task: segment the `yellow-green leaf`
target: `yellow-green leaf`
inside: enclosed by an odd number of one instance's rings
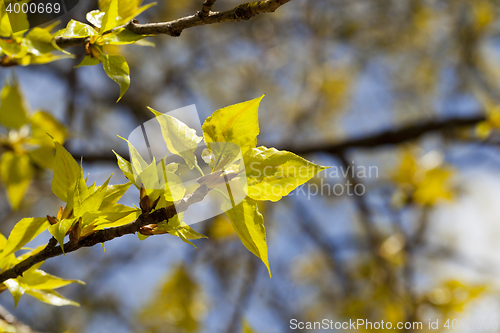
[[[149,107],[148,108],[156,117],[160,125],[164,141],[165,141],[167,148],[171,153],[181,156],[185,160],[187,165],[191,169],[196,165],[196,158],[194,154],[198,144],[203,139],[196,135],[196,131],[177,119],[169,115],[161,113]]]
[[[130,180],[134,183],[140,188],[140,184],[137,184],[136,180],[137,176],[141,174],[148,166],[147,162],[145,161],[135,147],[126,139],[122,137],[118,136],[120,138],[126,141],[128,145],[131,161],[128,166],[120,156],[119,161],[119,165],[120,169],[123,165],[125,171],[126,170],[128,170],[130,164],[132,174],[132,178],[128,180]],[[119,155],[115,153],[116,156],[119,157]],[[127,171],[126,176],[130,172]],[[120,158],[123,160],[121,162]]]
[[[117,29],[111,33],[99,37],[96,41],[97,44],[101,45],[105,44],[120,45],[132,44],[148,36],[146,35],[140,35],[136,34],[129,30],[124,28],[119,28],[121,29]]]
[[[135,184],[135,179],[134,172],[132,166],[130,162],[126,160],[113,150],[113,152],[116,156],[117,158],[117,162],[120,169],[124,174],[126,178]]]
[[[239,146],[243,154],[250,149],[256,147],[257,141],[257,135],[259,134],[258,115],[258,107],[263,95],[261,97],[248,101],[223,108],[216,111],[209,117],[205,121],[202,128],[206,144],[211,149],[210,143],[214,142],[230,142]]]
[[[109,77],[119,85],[120,89],[120,95],[117,101],[118,102],[127,90],[130,84],[129,67],[127,63],[123,57],[119,55],[109,55],[101,54],[98,58],[103,65],[104,70]]]
[[[0,255],[0,259],[4,258],[20,249],[29,242],[42,232],[46,230],[50,225],[50,224],[46,218],[24,218],[15,225],[8,238],[7,242]]]
[[[130,187],[132,182],[128,182],[128,183],[116,185],[109,186],[107,187],[104,199],[99,209],[99,210],[103,211],[110,210],[116,205],[118,201],[125,193]]]
[[[52,34],[48,31],[39,27],[35,27],[27,34],[25,38],[25,42],[27,45],[27,51],[35,55],[39,55],[51,52],[56,50],[52,44]]]
[[[13,209],[17,210],[24,196],[32,181],[34,173],[33,167],[30,163],[30,159],[28,155],[19,155],[11,151],[6,151],[0,158],[0,178],[5,183],[7,190],[9,201]]]
[[[22,126],[28,122],[27,113],[27,107],[24,101],[19,88],[16,80],[12,83],[6,83],[1,92],[0,101],[0,124],[6,127],[11,128],[18,129]]]
[[[88,22],[89,22],[93,25],[98,28],[101,28],[103,18],[105,14],[106,13],[99,10],[92,10],[86,14],[86,18]]]
[[[118,11],[118,0],[111,0],[111,1],[108,7],[105,11],[105,15],[102,19],[102,21],[100,29],[100,34],[101,34],[116,27],[120,25],[120,19]]]
[[[64,297],[58,293],[53,290],[27,290],[26,293],[35,298],[43,302],[50,304],[54,306],[66,306],[64,305],[81,306],[76,302],[72,301]]]
[[[20,299],[25,292],[25,289],[20,285],[16,279],[9,279],[4,282],[4,283],[7,287],[9,291],[12,295],[14,300],[15,306],[16,308]]]
[[[82,216],[86,212],[91,212],[98,211],[104,199],[108,185],[111,175],[105,182],[105,183],[92,193],[91,193],[84,199],[80,200],[75,196],[74,212],[74,216],[78,217]]]
[[[76,217],[78,218],[64,219],[60,221],[56,224],[52,225],[49,227],[49,231],[54,237],[58,242],[61,247],[63,253],[64,255],[64,239],[67,233],[72,226],[76,223],[79,218],[80,217]]]
[[[83,23],[78,21],[72,20],[67,24],[67,26],[63,31],[56,33],[57,38],[58,37],[66,37],[79,38],[83,38],[91,36],[96,35],[98,34],[96,30],[89,25]]]
[[[255,200],[265,200],[278,201],[284,196],[288,195],[292,190],[306,182],[319,172],[328,168],[317,165],[306,160],[299,156],[287,151],[279,151],[274,148],[267,148],[262,146],[250,149],[244,156],[248,188],[248,196]]]
[[[43,290],[52,289],[56,289],[67,285],[73,283],[86,284],[82,281],[78,280],[69,280],[58,277],[47,273],[41,270],[37,269],[28,269],[22,276],[17,278],[18,283],[26,289],[38,289]]]
[[[86,55],[82,60],[75,68],[86,66],[93,66],[98,64],[101,62],[96,58],[94,58],[89,55]]]
[[[56,154],[54,166],[54,172],[52,184],[52,192],[63,201],[68,202],[69,193],[74,191],[75,186],[80,170],[78,164],[70,153],[58,142],[54,141],[56,149]]]
[[[269,265],[267,248],[265,227],[263,221],[263,217],[258,210],[257,204],[254,201],[246,199],[235,206],[228,202],[224,204],[222,208],[226,213],[241,241],[248,250],[261,259],[268,269],[270,275],[271,277],[271,271]]]

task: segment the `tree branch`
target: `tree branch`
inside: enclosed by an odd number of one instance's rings
[[[216,1],[217,0],[205,0],[203,3],[201,12],[200,13],[200,17],[201,15],[202,19],[209,15],[212,7]]]
[[[454,130],[464,127],[475,125],[485,120],[485,115],[475,115],[465,118],[455,118],[439,121],[433,121],[417,124],[413,124],[397,129],[393,129],[372,135],[368,135],[363,137],[344,141],[339,143],[319,145],[314,147],[303,147],[291,146],[289,147],[283,146],[279,148],[289,150],[299,155],[317,152],[324,152],[336,155],[340,155],[352,148],[373,148],[388,145],[395,145],[417,139],[422,136],[431,132]]]
[[[259,14],[273,12],[283,5],[292,0],[266,0],[242,4],[232,9],[218,12],[209,11],[216,0],[206,0],[203,4],[202,11],[195,14],[167,22],[140,24],[134,19],[123,27],[137,34],[146,35],[153,35],[164,34],[176,37],[180,36],[181,32],[186,29],[192,27],[215,23],[232,22],[247,20]],[[56,42],[61,48],[73,46],[84,45],[88,42],[88,38],[67,38],[57,37]]]
[[[176,214],[186,211],[190,205],[203,200],[209,190],[206,185],[202,185],[192,193],[187,195],[175,204],[156,210],[151,213],[143,213],[135,221],[125,225],[117,227],[100,230],[86,237],[82,238],[77,242],[67,242],[64,246],[65,253],[73,252],[83,247],[90,247],[113,239],[128,234],[134,234],[143,226],[158,223],[173,218]],[[45,260],[62,254],[62,248],[57,245],[55,238],[51,238],[47,246],[41,251],[27,258],[11,268],[0,273],[0,284],[7,280],[21,275],[32,266]]]

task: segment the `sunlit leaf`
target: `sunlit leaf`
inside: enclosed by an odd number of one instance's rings
[[[50,225],[46,218],[24,218],[15,225],[10,234],[5,246],[0,254],[0,259],[4,258],[20,249],[29,242],[42,232],[47,229]]]
[[[279,151],[274,148],[268,148],[262,147],[250,149],[244,156],[248,187],[248,196],[255,200],[266,200],[277,201],[288,194],[297,187],[303,184],[309,180],[319,172],[327,168],[312,163],[288,151]]]
[[[69,280],[58,277],[47,273],[41,270],[37,269],[29,269],[21,276],[17,278],[18,283],[26,289],[39,289],[43,290],[52,289],[56,289],[67,285],[73,283],[86,284],[82,281],[78,280]]]
[[[100,29],[101,34],[116,27],[120,25],[121,20],[118,13],[118,0],[111,0],[111,1],[107,9],[103,12],[105,12],[104,18],[103,16]]]
[[[132,183],[128,181],[128,183],[116,185],[108,186],[106,190],[105,196],[99,209],[99,210],[103,211],[110,210],[116,205],[118,201],[125,193],[130,187]]]
[[[55,140],[56,154],[54,165],[54,172],[52,184],[52,192],[63,201],[68,203],[68,193],[74,189],[80,170],[78,164],[70,153],[59,143]]]
[[[100,63],[99,59],[89,56],[91,55],[86,55],[82,60],[75,68],[86,66],[92,66],[96,65]]]
[[[101,28],[102,21],[105,14],[105,13],[99,10],[92,10],[86,14],[86,18],[88,22],[89,22],[93,25],[98,28]]]
[[[83,38],[91,36],[96,35],[98,34],[96,30],[91,27],[91,26],[78,21],[72,20],[71,20],[63,31],[57,34],[58,37],[66,37],[79,38]]]
[[[210,148],[211,142],[230,142],[239,146],[243,154],[250,149],[256,147],[257,141],[257,137],[259,133],[258,116],[258,107],[263,95],[261,97],[248,101],[223,108],[216,111],[209,117],[205,121],[202,128],[206,144]]]
[[[130,84],[129,67],[127,63],[123,57],[119,55],[108,55],[102,54],[98,57],[103,66],[104,70],[109,77],[119,85],[120,89],[120,95],[117,101],[119,101],[124,94],[127,90]]]
[[[63,253],[64,255],[64,239],[67,233],[72,226],[78,221],[79,217],[75,218],[67,219],[64,219],[60,221],[56,224],[52,225],[49,227],[49,231],[54,237],[58,242],[61,247]]]
[[[253,200],[246,199],[234,206],[229,202],[224,204],[222,208],[226,213],[241,241],[248,250],[261,259],[268,269],[270,276],[271,274],[268,258],[266,236],[265,227],[263,221],[263,217],[258,210],[257,205]]]
[[[54,306],[66,306],[64,305],[81,306],[77,303],[64,297],[55,291],[53,290],[27,290],[26,293],[35,298],[43,302],[50,304]]]
[[[148,36],[145,35],[139,35],[134,33],[129,30],[124,28],[119,28],[121,29],[117,29],[111,33],[99,37],[96,41],[97,44],[101,45],[105,44],[120,45],[132,44]]]
[[[187,165],[192,169],[195,165],[196,159],[194,152],[197,148],[198,143],[203,139],[196,135],[196,131],[177,119],[167,114],[163,114],[149,107],[148,108],[155,116],[161,127],[162,134],[168,150],[172,153],[181,156],[185,160]]]
[[[12,295],[14,300],[15,306],[16,308],[20,299],[25,292],[25,289],[18,283],[16,279],[9,279],[4,282],[4,283],[7,287],[9,291]]]

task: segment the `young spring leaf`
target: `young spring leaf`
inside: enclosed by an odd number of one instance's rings
[[[64,297],[55,291],[53,290],[38,290],[27,290],[26,293],[35,298],[45,303],[55,306],[64,306],[68,305],[77,306],[81,306],[77,303]]]
[[[253,201],[248,199],[247,198],[234,207],[229,201],[225,203],[222,208],[231,222],[242,243],[248,250],[261,259],[268,269],[270,277],[271,275],[271,271],[269,265],[267,249],[265,226],[264,226],[262,214],[258,211],[257,204]]]
[[[120,89],[120,95],[117,101],[118,102],[122,97],[127,90],[130,84],[129,67],[127,63],[123,57],[119,55],[109,55],[101,54],[98,58],[103,65],[104,70],[109,77],[119,85]]]
[[[68,202],[69,193],[73,191],[80,171],[80,167],[73,157],[61,144],[56,141],[54,141],[56,149],[56,155],[54,165],[54,172],[52,184],[52,192],[64,202]]]
[[[177,119],[169,115],[161,113],[149,107],[148,108],[155,116],[160,125],[164,141],[165,141],[167,148],[170,152],[183,158],[190,169],[193,169],[196,163],[196,158],[194,154],[198,144],[203,139],[196,135],[196,131]]]
[[[100,34],[104,34],[103,33],[112,29],[120,25],[120,19],[118,11],[118,0],[111,0],[111,1],[108,7],[105,11],[104,18],[103,16],[102,21],[100,29]]]
[[[89,56],[91,55],[86,55],[82,60],[75,68],[86,66],[92,66],[96,65],[100,63],[99,59]]]
[[[49,231],[54,237],[58,242],[61,247],[61,248],[64,255],[64,239],[67,233],[72,226],[78,221],[79,217],[75,218],[69,219],[64,219],[60,221],[56,224],[49,227]]]
[[[107,34],[100,37],[96,40],[96,44],[101,45],[107,44],[116,45],[122,45],[131,44],[136,42],[148,36],[145,35],[139,35],[134,33],[129,30],[124,28],[116,29],[111,33]]]
[[[22,218],[14,227],[11,232],[3,250],[0,254],[0,259],[6,258],[9,255],[16,252],[42,232],[46,230],[50,225],[47,218]]]
[[[117,162],[120,169],[124,174],[126,178],[135,184],[136,183],[134,173],[132,166],[130,162],[126,160],[113,150],[113,152],[116,156],[117,158]]]
[[[79,38],[83,38],[96,35],[99,33],[93,28],[91,26],[75,20],[72,20],[68,23],[66,28],[56,33],[54,37],[62,37]]]
[[[88,22],[89,22],[93,25],[98,28],[101,28],[103,18],[105,14],[105,13],[99,10],[92,10],[86,14],[86,18]]]
[[[209,117],[207,118],[202,127],[206,144],[211,149],[211,142],[230,142],[239,146],[243,154],[250,149],[256,147],[257,141],[257,135],[259,134],[258,115],[258,107],[263,95],[261,97],[248,101],[223,108],[216,111]]]
[[[312,163],[288,151],[279,151],[274,148],[267,148],[262,146],[250,149],[244,156],[248,187],[248,196],[255,200],[266,200],[277,201],[288,194],[297,187],[303,184],[309,180],[319,172],[327,168]]]

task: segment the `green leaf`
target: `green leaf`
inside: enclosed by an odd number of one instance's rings
[[[102,20],[101,26],[100,29],[100,34],[104,34],[103,33],[112,29],[120,25],[121,20],[118,13],[118,0],[111,0],[111,1],[107,9],[105,10],[105,14]]]
[[[168,233],[179,238],[186,243],[191,245],[196,248],[196,247],[193,243],[188,240],[192,239],[196,239],[209,238],[204,235],[197,232],[185,223],[183,221],[182,223],[183,213],[179,213],[171,219],[167,221],[164,221],[158,224],[154,231],[159,233],[164,232]]]
[[[320,171],[329,168],[317,165],[306,160],[299,156],[287,151],[279,151],[274,148],[268,148],[261,146],[261,147],[250,149],[244,156],[248,188],[248,196],[255,200],[266,200],[277,201],[288,194],[297,187],[303,184],[309,180]]]
[[[264,96],[245,102],[223,108],[216,111],[209,117],[205,121],[202,127],[206,144],[211,149],[211,142],[230,142],[239,146],[243,154],[250,149],[256,147],[257,141],[257,135],[259,134],[258,115],[258,107],[261,100]]]
[[[4,284],[5,284],[12,295],[15,303],[15,307],[17,307],[17,305],[21,297],[25,292],[25,289],[20,285],[16,279],[9,279],[4,282]]]
[[[27,47],[27,51],[35,55],[40,55],[51,52],[56,50],[52,44],[52,34],[48,30],[37,27],[35,27],[26,35],[25,40]]]
[[[194,168],[196,162],[196,158],[194,154],[198,144],[203,139],[196,135],[196,131],[177,119],[169,115],[161,113],[149,107],[148,108],[156,117],[160,125],[164,141],[165,141],[167,148],[171,153],[181,156],[183,158],[190,169]]]
[[[24,101],[17,83],[15,79],[13,83],[6,83],[2,90],[0,97],[0,124],[6,127],[11,128],[18,129],[22,126],[28,122],[27,113],[27,107]]]
[[[16,58],[20,58],[26,55],[28,51],[27,47],[24,43],[18,42],[15,40],[6,40],[0,39],[0,50],[4,53],[11,57]]]
[[[82,60],[75,68],[86,66],[92,66],[96,65],[100,63],[99,59],[89,56],[91,55],[86,55]]]
[[[98,211],[104,199],[108,185],[111,175],[105,182],[105,183],[83,200],[77,202],[75,199],[74,211],[74,215],[78,217],[78,216],[82,216],[85,212],[91,212]]]
[[[55,291],[53,290],[27,290],[26,293],[35,298],[43,302],[50,304],[54,306],[66,306],[64,305],[81,306],[76,302],[72,301],[64,297]]]
[[[270,277],[271,275],[271,271],[269,265],[267,248],[265,227],[263,221],[263,217],[258,210],[257,204],[254,201],[246,199],[235,206],[231,202],[226,202],[222,207],[232,224],[242,243],[248,250],[261,259],[268,269]]]
[[[164,189],[164,200],[169,201],[175,202],[183,198],[186,191],[182,180],[179,176],[174,173],[177,169],[178,166],[177,163],[170,163],[169,165],[165,165],[165,160],[161,160],[156,167],[159,181],[159,188]]]
[[[28,269],[22,276],[17,278],[18,283],[26,289],[38,289],[43,290],[52,289],[56,289],[67,285],[73,283],[86,284],[82,281],[78,280],[69,280],[58,277],[47,273],[41,270],[37,269]]]
[[[49,227],[49,231],[54,237],[58,242],[61,247],[63,253],[64,255],[64,239],[67,233],[72,226],[78,221],[79,217],[75,217],[77,218],[65,219],[64,219],[60,221],[56,224],[52,225]]]
[[[33,239],[48,228],[50,224],[46,218],[24,218],[15,225],[10,234],[6,244],[2,251],[0,255],[0,259],[7,257],[7,256],[16,252]]]
[[[124,174],[126,178],[135,184],[136,183],[134,173],[132,166],[130,162],[126,160],[113,150],[113,152],[116,156],[117,158],[117,162],[120,169]],[[124,140],[128,142],[125,138]],[[139,154],[138,151],[137,154]]]
[[[91,26],[78,21],[72,20],[68,23],[68,24],[66,28],[60,32],[55,34],[58,37],[66,37],[79,38],[83,38],[96,35],[99,33],[93,28]]]
[[[68,198],[70,194],[74,190],[77,179],[80,172],[80,168],[73,157],[58,141],[54,141],[56,149],[56,155],[54,165],[54,171],[52,183],[52,192],[64,202],[68,202]]]
[[[34,170],[30,162],[30,159],[28,155],[19,155],[11,151],[6,151],[0,158],[0,177],[6,185],[9,201],[13,209],[17,210],[24,196],[32,181],[34,174]]]
[[[86,18],[88,22],[89,22],[93,25],[98,28],[101,28],[102,21],[105,14],[105,13],[99,10],[92,10],[86,14]]]
[[[122,137],[118,136],[120,138],[127,142],[128,144],[129,151],[131,163],[128,163],[132,165],[131,166],[132,175],[132,179],[130,179],[136,186],[140,188],[141,186],[136,179],[148,166],[147,162],[145,161],[135,147],[126,139]],[[116,153],[114,154],[118,157]],[[119,167],[120,165],[120,160],[119,162]]]
[[[118,102],[122,97],[127,90],[130,84],[129,67],[127,63],[123,57],[119,55],[109,55],[101,54],[98,58],[103,65],[104,70],[109,77],[119,85],[120,89],[120,95],[117,101]]]
[[[134,33],[129,30],[124,28],[119,28],[121,29],[117,29],[111,33],[99,37],[96,41],[97,44],[102,45],[104,44],[121,45],[131,44],[149,36],[145,35],[139,35]]]
[[[109,186],[107,187],[104,199],[100,207],[99,208],[100,211],[112,210],[115,205],[116,205],[118,201],[125,193],[130,187],[132,183],[128,181],[128,183],[116,185]]]
[[[134,18],[147,9],[157,4],[153,3],[138,8],[142,0],[118,0],[118,13],[122,20],[120,21],[123,23],[127,22]],[[110,5],[111,0],[99,0],[99,7],[101,11],[106,11]]]

